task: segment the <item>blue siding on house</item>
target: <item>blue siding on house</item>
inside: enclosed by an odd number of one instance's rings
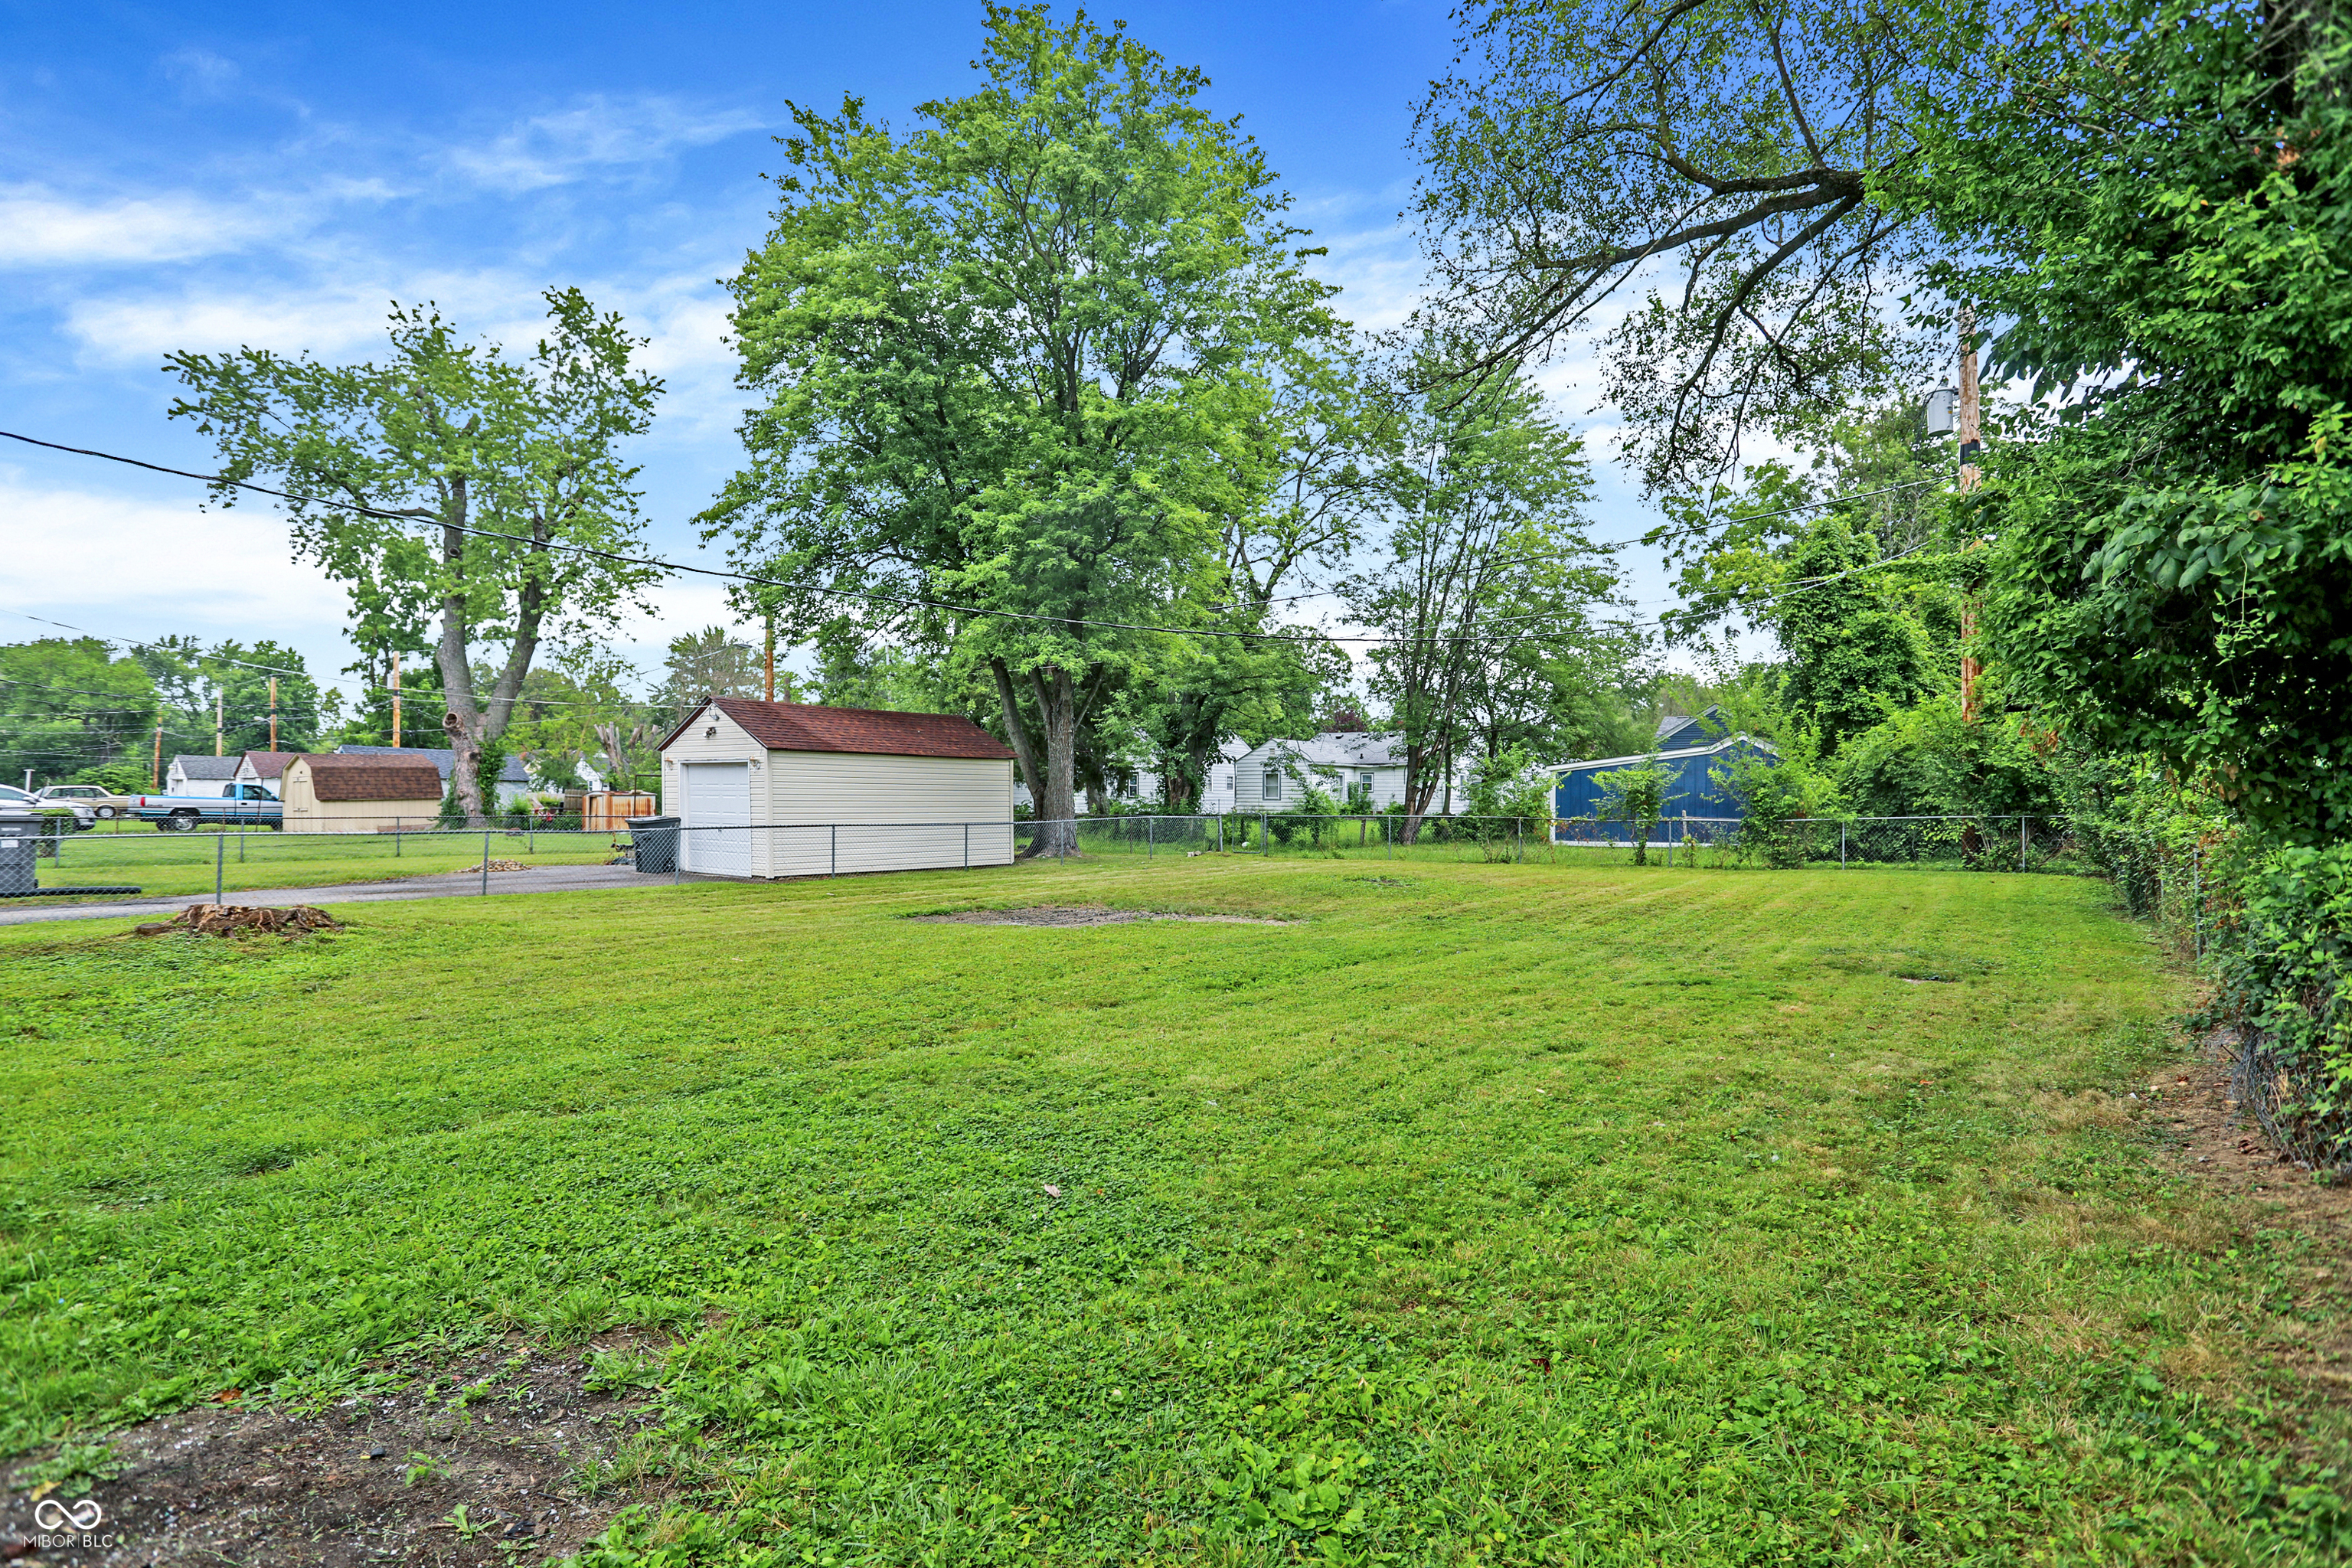
[[[1671,774],[1663,815],[1738,819],[1745,815],[1739,802],[1711,776],[1714,770],[1738,753],[1770,755],[1769,750],[1742,737],[1733,737],[1697,747],[1658,752],[1658,764]],[[1601,774],[1643,764],[1643,757],[1624,757],[1560,765],[1553,770],[1557,776],[1554,798],[1557,817],[1592,819],[1602,803]],[[1619,820],[1600,826],[1596,835],[1623,843],[1631,837],[1628,825]],[[1588,829],[1580,837],[1596,837]]]

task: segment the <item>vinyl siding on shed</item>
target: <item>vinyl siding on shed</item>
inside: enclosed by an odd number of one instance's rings
[[[320,800],[314,788],[308,760],[299,759],[288,764],[281,780],[281,829],[299,833],[348,833],[403,829],[426,830],[436,826],[442,801],[439,795],[403,800]]]
[[[775,827],[770,836],[768,876],[1010,864],[1013,857],[1013,763],[1011,760],[779,752],[769,753],[766,785],[772,824],[810,823],[809,828]]]
[[[769,752],[721,710],[709,707],[664,752],[664,810],[682,812],[682,769],[689,762],[750,762],[753,819],[750,876],[774,877],[1010,864],[1013,857],[1013,763],[1010,760],[866,753]]]

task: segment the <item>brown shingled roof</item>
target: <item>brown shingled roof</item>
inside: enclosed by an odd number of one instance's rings
[[[430,759],[358,754],[306,754],[298,759],[308,763],[313,794],[320,801],[439,801],[443,793],[439,773]]]
[[[765,702],[748,699],[716,698],[698,709],[661,743],[666,750],[711,706],[720,710],[766,748],[776,751],[863,753],[1000,760],[1013,758],[1013,751],[971,720],[960,716]]]
[[[302,753],[266,751],[248,751],[243,754],[245,759],[252,763],[257,776],[262,779],[273,779],[281,777],[285,764]]]

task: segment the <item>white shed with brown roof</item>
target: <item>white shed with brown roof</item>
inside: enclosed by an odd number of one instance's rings
[[[444,798],[438,771],[428,759],[344,754],[299,754],[287,759],[279,774],[283,830],[294,832],[368,832],[403,828],[430,829],[437,817]]]
[[[664,808],[682,820],[682,868],[709,875],[764,878],[1009,864],[1013,857],[1013,752],[965,717],[717,699],[706,700],[661,745]]]

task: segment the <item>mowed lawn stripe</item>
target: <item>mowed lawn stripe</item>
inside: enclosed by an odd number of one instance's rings
[[[0,1088],[26,1108],[5,1147],[8,1266],[0,1383],[16,1443],[239,1386],[331,1392],[416,1334],[516,1323],[562,1338],[627,1320],[676,1327],[655,1447],[708,1517],[622,1528],[609,1563],[693,1537],[696,1562],[805,1547],[839,1560],[1480,1561],[2142,1560],[2311,1549],[2327,1525],[2231,1400],[2255,1389],[2249,1350],[2294,1243],[2236,1234],[2118,1113],[2053,1121],[2047,1097],[2115,1092],[2178,1048],[2181,984],[2089,882],[1950,874],[1200,860],[1177,865],[1055,865],[921,877],[366,907],[346,936],[288,946],[128,942],[56,926],[0,932],[0,1000],[15,1043]],[[1150,922],[1071,929],[920,923],[913,911],[1082,902],[1290,918],[1286,926]]]

